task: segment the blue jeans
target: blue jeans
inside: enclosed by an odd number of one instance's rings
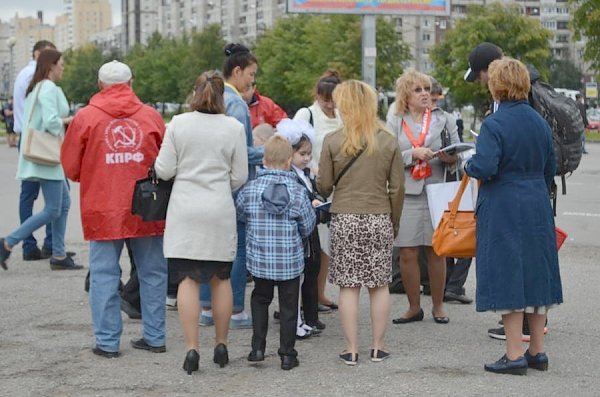
[[[231,283],[233,294],[233,312],[236,313],[244,310],[245,301],[246,279],[247,268],[246,265],[246,236],[245,223],[237,222],[237,233],[238,237],[237,244],[237,254],[232,266],[230,281]],[[200,302],[202,307],[211,307],[212,296],[209,284],[202,284],[200,290]]]
[[[89,298],[96,342],[96,346],[105,351],[114,352],[119,350],[122,331],[122,320],[121,316],[119,287],[121,274],[119,260],[125,239],[120,240],[90,241],[90,291]],[[148,237],[130,238],[129,240],[137,270],[140,287],[142,322],[143,322],[143,337],[150,346],[165,346],[165,306],[167,283],[167,263],[163,254],[163,236]]]
[[[21,224],[25,222],[28,218],[32,216],[34,203],[38,197],[40,188],[40,183],[37,181],[27,181],[25,180],[21,182],[21,188],[19,206],[19,215]],[[31,234],[23,240],[23,253],[29,253],[37,248],[37,241],[34,236]],[[52,248],[52,229],[50,223],[46,225],[46,236],[42,247],[50,251]]]
[[[43,210],[29,217],[14,231],[6,237],[7,244],[12,247],[31,236],[33,232],[45,225],[50,224],[50,227],[53,231],[51,238],[52,255],[55,257],[61,257],[65,256],[65,251],[64,238],[68,213],[70,206],[70,197],[68,187],[65,180],[41,180],[38,182],[43,194],[45,205]],[[47,243],[43,245],[48,248]]]

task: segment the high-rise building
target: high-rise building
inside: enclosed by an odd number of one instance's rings
[[[12,81],[16,75],[13,63],[14,59],[10,59],[13,54],[14,56],[14,44],[16,44],[11,24],[7,22],[0,21],[0,97],[6,97],[11,95],[10,93],[12,85]]]
[[[123,48],[127,51],[137,43],[146,44],[153,33],[159,31],[159,10],[163,7],[167,0],[122,0],[122,26]]]
[[[412,58],[410,65],[426,73],[432,72],[435,66],[430,59],[429,54],[432,47],[439,42],[443,40],[445,32],[455,24],[458,19],[463,18],[467,15],[467,6],[472,5],[487,5],[487,0],[452,0],[450,16],[438,16],[410,15],[399,17],[394,17],[397,31],[402,33],[402,38],[410,46]],[[583,60],[584,41],[575,41],[569,26],[571,16],[568,0],[503,0],[504,4],[517,4],[522,14],[540,21],[540,25],[550,30],[554,34],[549,43],[553,58],[572,61],[585,75],[591,75],[589,64]]]
[[[55,24],[57,29],[56,36],[57,46],[59,45],[61,49],[76,48],[88,43],[93,35],[97,33],[109,30],[112,26],[112,12],[109,0],[64,0],[66,13],[56,18]]]
[[[108,30],[101,32],[99,32],[91,36],[90,41],[93,44],[98,48],[105,54],[118,53],[122,52],[121,44],[122,46],[122,26],[118,25]]]
[[[59,50],[63,51],[71,47],[73,41],[72,26],[69,21],[70,21],[70,16],[69,12],[64,14],[60,15],[55,18],[55,24],[54,43]]]
[[[130,48],[136,43],[146,44],[149,37],[155,30],[165,37],[180,37],[185,33],[189,34],[197,31],[201,31],[209,25],[214,24],[220,25],[225,40],[250,44],[269,28],[273,26],[276,20],[285,14],[285,0],[122,0],[123,30],[126,50]]]
[[[285,16],[286,0],[123,0],[123,28],[126,49],[139,42],[145,44],[154,30],[167,37],[180,37],[184,34],[202,30],[211,23],[220,25],[224,39],[229,42],[253,43],[266,30],[272,27],[278,18]],[[408,64],[426,73],[431,73],[435,66],[429,56],[432,47],[444,39],[445,32],[453,26],[457,20],[466,16],[468,5],[486,5],[490,0],[451,0],[450,14],[446,16],[414,15],[392,16],[396,24],[396,31],[402,33],[402,37],[411,50],[412,59]],[[570,15],[568,0],[502,0],[503,4],[517,4],[523,14],[540,21],[541,25],[552,31],[553,35],[550,46],[555,59],[568,59],[585,73],[591,74],[588,70],[589,64],[582,60],[584,41],[574,41],[573,35],[568,26]]]
[[[16,42],[13,50],[14,54],[14,68],[17,72],[23,68],[32,58],[32,49],[35,43],[40,40],[45,40],[54,41],[54,27],[43,22],[43,13],[38,10],[37,18],[31,17],[27,17],[21,18],[17,15],[12,21],[14,28],[14,35]]]

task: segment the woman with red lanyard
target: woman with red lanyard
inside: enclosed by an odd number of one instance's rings
[[[400,317],[392,321],[396,324],[400,324],[424,320],[424,314],[420,302],[420,271],[418,261],[419,250],[423,247],[427,255],[432,301],[432,315],[435,322],[442,324],[448,323],[449,319],[443,305],[446,266],[445,258],[437,256],[432,249],[433,228],[428,205],[425,184],[444,182],[444,165],[456,163],[457,155],[435,154],[442,146],[442,132],[450,136],[450,143],[459,143],[456,123],[439,108],[431,109],[431,77],[410,68],[396,81],[396,101],[390,108],[387,119],[387,126],[396,133],[403,157],[405,176],[405,198],[398,233],[394,245],[400,249],[401,275],[409,303],[409,309]]]

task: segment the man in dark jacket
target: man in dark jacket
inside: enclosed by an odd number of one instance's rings
[[[587,106],[584,99],[582,95],[578,93],[577,95],[576,93],[576,101],[577,105],[582,117],[585,129],[586,128],[587,128],[589,124],[587,117]],[[587,154],[588,153],[585,149],[585,132],[582,136],[582,142],[583,154]]]

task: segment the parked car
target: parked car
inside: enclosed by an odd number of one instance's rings
[[[587,110],[587,114],[588,124],[587,128],[589,129],[596,130],[600,130],[600,109],[594,108],[592,108]]]

